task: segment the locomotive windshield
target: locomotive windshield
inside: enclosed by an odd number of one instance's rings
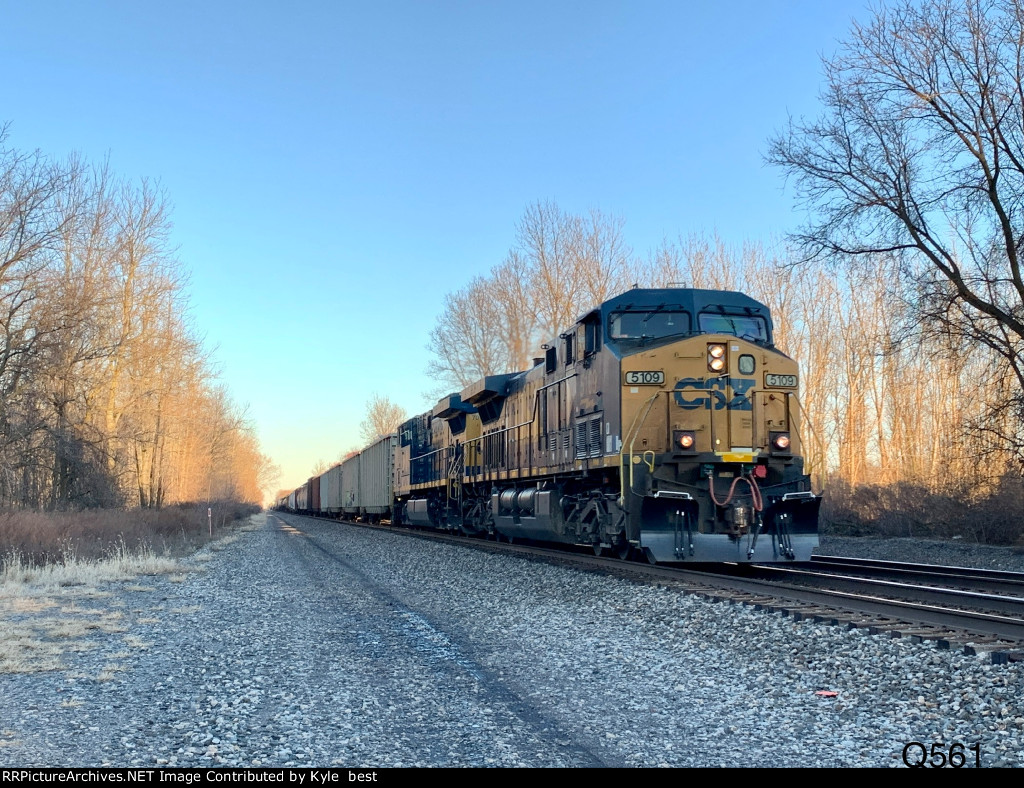
[[[632,311],[621,311],[612,313],[610,320],[610,337],[615,340],[653,340],[692,332],[690,313],[674,309],[666,309],[662,307],[654,307],[648,309]]]
[[[769,343],[767,324],[763,317],[755,315],[734,315],[714,313],[701,313],[698,317],[701,333],[712,334],[725,334],[752,341]]]

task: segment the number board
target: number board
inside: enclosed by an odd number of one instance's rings
[[[796,388],[798,384],[798,379],[797,375],[765,374],[765,387],[790,388]]]
[[[665,381],[665,376],[663,371],[630,371],[625,373],[625,385],[662,385]]]

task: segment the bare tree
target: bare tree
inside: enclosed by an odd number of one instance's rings
[[[505,319],[502,314],[507,308],[498,300],[490,281],[482,277],[476,277],[465,288],[446,295],[443,311],[431,333],[428,348],[435,355],[428,368],[428,374],[443,384],[446,389],[463,387],[480,377],[505,371],[507,353],[500,329]]]
[[[516,227],[518,250],[526,258],[530,277],[530,290],[540,329],[545,339],[555,336],[576,318],[580,309],[582,285],[579,268],[581,256],[583,229],[580,218],[566,213],[552,202],[530,205]]]
[[[49,160],[40,153],[25,154],[7,147],[7,126],[0,127],[0,498],[30,505],[44,504],[52,476],[52,434],[48,435],[49,415],[46,410],[47,391],[40,372],[62,326],[61,316],[48,300],[47,275],[69,214],[61,211],[56,200],[71,178],[66,167]]]
[[[164,194],[146,182],[137,187],[115,180],[106,163],[93,169],[77,156],[61,163],[6,148],[6,133],[0,128],[0,505],[53,507],[110,506],[133,500],[143,507],[211,495],[260,501],[260,475],[272,477],[271,463],[260,452],[248,421],[214,385],[205,353],[189,327],[180,269],[169,244],[169,206]]]
[[[440,382],[440,393],[465,386],[485,375],[523,370],[541,343],[568,327],[585,311],[623,290],[630,271],[631,253],[623,238],[624,219],[593,209],[585,217],[566,213],[552,202],[529,205],[516,226],[516,241],[503,261],[492,268],[488,276],[474,278],[469,285],[445,297],[445,307],[431,335],[428,349],[435,354],[427,373]]]
[[[106,325],[113,352],[108,363],[105,405],[106,434],[110,447],[107,459],[112,468],[120,464],[126,486],[136,490],[140,507],[160,507],[166,499],[164,455],[169,426],[169,408],[175,389],[181,384],[180,361],[199,352],[181,317],[186,311],[184,307],[183,275],[170,243],[170,205],[162,189],[145,180],[137,186],[123,182],[119,187],[112,220],[112,289],[115,293]]]
[[[406,418],[406,413],[404,409],[394,403],[387,397],[375,393],[367,405],[367,414],[360,426],[360,434],[365,444],[369,444],[378,438],[393,433]]]
[[[898,258],[905,278],[922,282],[916,303],[922,317],[944,330],[995,351],[1017,382],[1009,398],[996,409],[1013,409],[1017,423],[1004,437],[1024,456],[1024,280],[1021,269],[1024,228],[1024,0],[905,0],[891,7],[880,7],[867,25],[855,25],[850,39],[836,57],[826,62],[825,117],[815,122],[794,122],[772,141],[768,158],[794,178],[800,197],[817,212],[798,238],[808,258],[840,259],[885,253]]]
[[[580,302],[577,306],[579,313],[601,303],[626,289],[632,251],[626,243],[623,235],[625,220],[620,216],[610,216],[597,209],[591,209],[586,216],[577,219],[580,229],[576,277],[580,280]],[[580,316],[574,313],[570,319]]]
[[[499,336],[504,344],[503,368],[496,371],[503,372],[517,371],[527,368],[532,354],[542,341],[537,336],[537,315],[533,305],[529,284],[530,276],[529,264],[524,254],[517,249],[511,249],[503,262],[492,270],[489,282],[492,297],[499,306],[497,310]]]
[[[105,452],[107,445],[103,431],[97,428],[93,403],[102,392],[102,371],[114,350],[105,341],[104,320],[111,273],[111,217],[113,208],[110,167],[105,163],[93,170],[76,155],[67,162],[67,181],[55,198],[61,242],[45,275],[47,295],[55,329],[39,374],[48,379],[48,400],[54,412],[49,427],[53,441],[51,507],[115,506],[123,501],[116,475],[111,472]]]
[[[760,281],[750,273],[764,274],[761,258],[764,254],[759,246],[748,244],[735,247],[728,245],[716,234],[709,235],[693,233],[686,237],[679,236],[674,242],[664,238],[658,247],[649,254],[646,260],[638,262],[634,268],[634,279],[646,286],[659,288],[673,286],[729,290],[743,289],[744,277],[752,283]]]

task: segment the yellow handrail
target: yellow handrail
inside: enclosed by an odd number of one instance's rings
[[[630,466],[629,470],[630,480],[630,491],[633,487],[634,479],[632,457],[633,459],[633,445],[638,435],[640,428],[646,419],[656,399],[664,391],[656,391],[646,402],[647,407],[641,419],[639,409],[629,430],[623,437],[622,448],[620,452],[620,506],[625,506],[625,475],[622,470],[622,463],[625,454],[628,438],[632,434],[629,445]],[[651,465],[653,472],[653,459]],[[641,422],[637,424],[638,418]]]

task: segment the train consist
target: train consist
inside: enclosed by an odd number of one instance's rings
[[[590,546],[599,551],[660,562],[806,561],[817,544],[819,499],[804,471],[799,437],[798,364],[774,347],[770,310],[748,296],[735,292],[676,288],[630,290],[598,306],[548,345],[529,371],[489,376],[441,399],[432,410],[405,421],[400,428],[279,500],[280,509],[325,516],[377,520],[484,536]]]

